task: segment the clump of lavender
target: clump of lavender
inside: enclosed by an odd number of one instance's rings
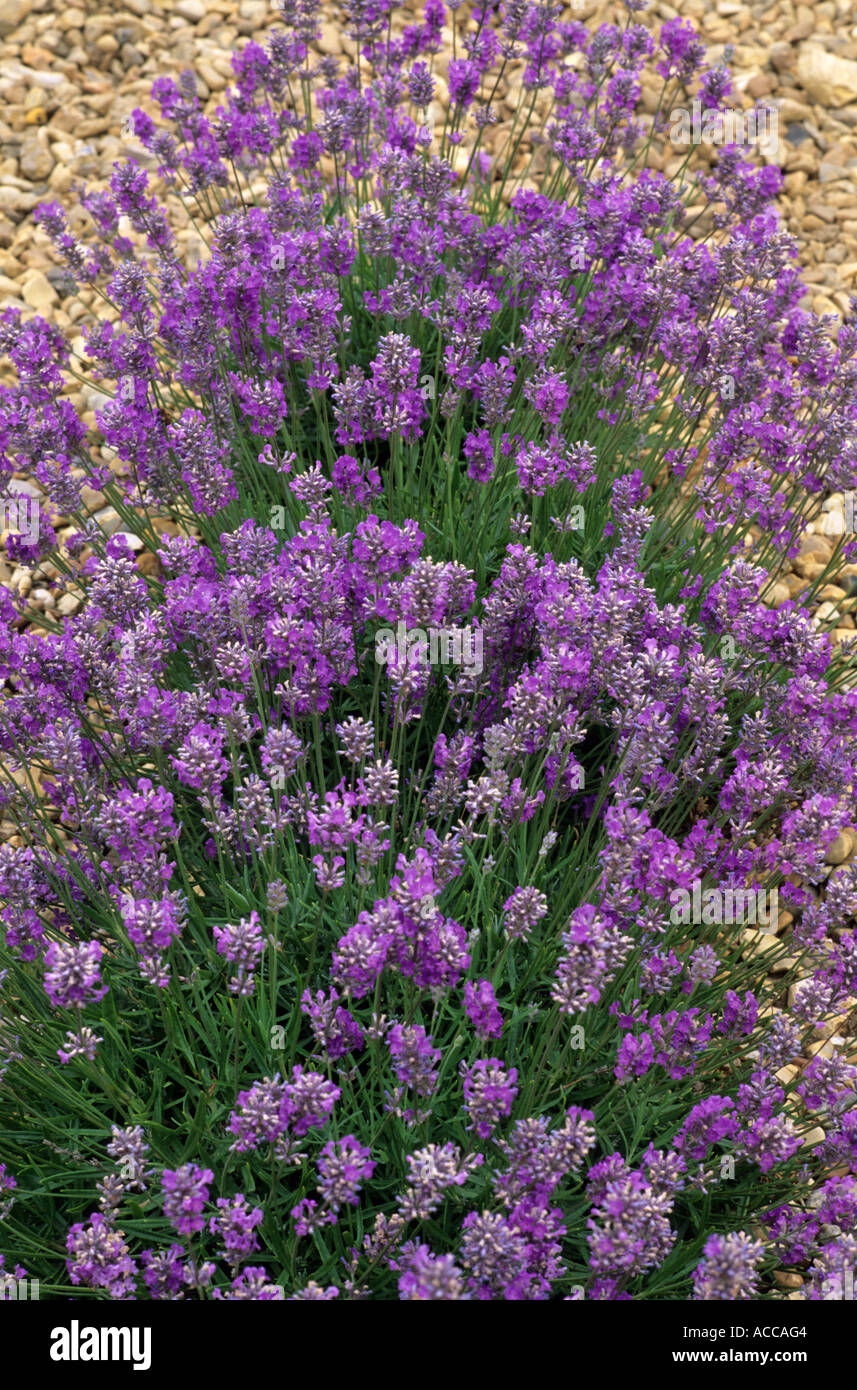
[[[51,500],[33,537],[13,539],[14,559],[33,565],[51,550],[81,603],[62,626],[43,627],[4,590],[0,811],[17,834],[0,848],[0,1262],[113,1299],[533,1301],[767,1297],[776,1260],[801,1266],[814,1299],[853,1272],[857,1226],[854,1062],[817,1049],[857,991],[857,870],[822,881],[820,855],[852,813],[857,754],[853,657],[836,657],[806,610],[820,584],[774,611],[765,603],[770,559],[790,550],[821,490],[857,483],[857,331],[849,319],[834,343],[805,309],[792,247],[770,210],[781,176],[726,148],[692,191],[647,168],[642,76],[652,67],[665,83],[661,109],[682,89],[722,107],[730,84],[684,21],[612,27],[590,30],[537,2],[468,15],[437,0],[397,35],[384,5],[352,7],[347,27],[364,61],[307,60],[319,23],[314,0],[288,1],[282,29],[234,54],[234,89],[207,115],[189,77],[157,81],[152,111],[133,114],[133,133],[198,224],[207,255],[191,267],[143,167],[118,163],[105,190],[81,190],[89,233],[50,203],[37,219],[80,282],[115,307],[86,328],[86,355],[106,400],[89,432],[67,397],[69,354],[61,334],[40,318],[0,313],[0,349],[19,379],[0,388],[0,472],[31,474]],[[790,916],[782,953],[806,952],[812,973],[760,983],[742,924],[716,907],[739,891]],[[444,128],[429,128],[445,23],[457,33]],[[103,489],[129,529],[107,538],[82,509],[84,487]],[[519,69],[523,97],[514,122],[500,120],[504,79]],[[99,1168],[96,1212],[77,1197],[84,1164]],[[38,1139],[52,1166],[46,1182],[33,1181]],[[838,1171],[809,1209],[807,1180]],[[779,992],[796,983],[791,1018],[778,1011]],[[66,1269],[56,1255],[57,1220],[67,1232]],[[32,1079],[50,1080],[49,1114]]]

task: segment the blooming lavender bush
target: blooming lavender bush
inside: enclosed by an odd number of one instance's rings
[[[284,0],[284,31],[235,54],[235,90],[214,121],[201,114],[191,75],[154,86],[164,122],[136,113],[133,128],[164,179],[193,208],[208,250],[194,270],[181,263],[166,214],[137,163],[117,165],[110,194],[81,191],[96,236],[77,241],[57,205],[40,217],[79,281],[98,287],[112,309],[88,334],[89,359],[113,394],[92,437],[63,397],[67,350],[46,322],[5,313],[0,336],[21,384],[3,389],[3,468],[31,471],[81,529],[60,547],[50,520],[18,551],[31,561],[50,551],[85,603],[63,626],[28,627],[5,596],[2,805],[18,834],[0,849],[3,936],[0,1230],[6,1264],[40,1279],[42,1294],[161,1299],[720,1299],[770,1296],[777,1264],[807,1267],[810,1298],[854,1270],[857,1238],[855,1067],[822,1051],[800,1073],[792,1065],[857,993],[857,871],[844,870],[818,895],[825,848],[846,821],[856,772],[857,694],[804,609],[765,607],[766,565],[794,542],[814,493],[853,484],[857,333],[846,324],[836,345],[797,304],[802,291],[770,203],[780,176],[727,149],[694,191],[643,167],[650,139],[635,118],[643,65],[655,63],[669,93],[698,89],[710,107],[730,89],[681,20],[652,33],[635,19],[591,33],[552,4],[511,1],[463,16],[431,0],[419,21],[394,28],[376,0],[353,0],[344,21],[362,56],[349,67],[311,58],[315,5]],[[788,941],[709,911],[688,922],[680,899],[754,893],[787,906],[795,923]],[[106,489],[125,527],[109,539],[82,516],[83,485]],[[430,659],[436,634],[456,639],[480,661]],[[513,121],[498,122],[505,85],[524,62]],[[682,233],[696,195],[712,237]],[[450,97],[442,131],[431,126],[440,81]],[[837,395],[818,407],[818,386],[836,379]]]

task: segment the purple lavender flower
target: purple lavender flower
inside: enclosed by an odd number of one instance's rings
[[[502,1032],[502,1018],[491,983],[485,979],[474,982],[468,980],[465,984],[465,1010],[479,1038],[483,1040],[493,1037],[500,1037]]]
[[[176,895],[168,893],[156,899],[145,897],[136,898],[123,894],[120,908],[122,919],[131,941],[141,956],[141,973],[145,979],[163,989],[169,983],[169,970],[164,960],[164,954],[170,945],[181,933],[186,906]]]
[[[318,1168],[321,1175],[319,1190],[326,1204],[335,1213],[342,1203],[357,1205],[361,1183],[371,1177],[376,1165],[370,1158],[370,1150],[362,1145],[353,1136],[349,1135],[339,1140],[328,1142],[322,1150],[318,1162]]]
[[[188,1272],[185,1262],[185,1252],[182,1246],[174,1243],[165,1250],[158,1251],[144,1250],[141,1255],[144,1282],[151,1298],[155,1300],[171,1300],[182,1297],[181,1289],[188,1283]]]
[[[854,1081],[857,1076],[857,1068],[840,1057],[827,1058],[818,1053],[807,1065],[797,1089],[809,1109],[834,1108],[841,1102],[853,1102]]]
[[[752,1239],[742,1231],[724,1236],[712,1235],[705,1243],[702,1259],[693,1273],[693,1297],[697,1300],[744,1300],[752,1298],[757,1291],[759,1276],[758,1267],[764,1255],[764,1246],[760,1241]]]
[[[811,1301],[853,1301],[855,1276],[857,1272],[857,1239],[852,1235],[843,1234],[824,1245],[808,1270],[808,1278],[800,1291],[801,1297]]]
[[[104,1040],[95,1034],[93,1030],[86,1026],[82,1026],[76,1031],[67,1031],[64,1047],[57,1049],[57,1055],[62,1064],[66,1065],[77,1058],[84,1058],[89,1061],[94,1061],[97,1045]]]
[[[432,1040],[421,1025],[404,1026],[400,1024],[393,1024],[389,1030],[387,1044],[394,1063],[395,1074],[403,1086],[411,1088],[419,1097],[432,1095],[437,1082],[437,1065],[441,1059],[441,1051],[433,1046]]]
[[[45,989],[53,1005],[59,1008],[81,1007],[86,1004],[103,998],[108,988],[101,983],[100,966],[103,950],[99,942],[91,942],[77,944],[66,942],[51,942],[45,953]]]
[[[669,989],[671,981],[679,975],[683,968],[683,964],[671,949],[666,955],[656,953],[643,961],[641,968],[640,988],[642,993],[664,993]]]
[[[13,1175],[7,1171],[6,1163],[0,1163],[0,1219],[6,1219],[10,1212],[15,1201],[14,1197],[4,1197],[3,1194],[12,1192],[17,1186],[17,1182]]]
[[[748,1128],[736,1139],[736,1151],[757,1163],[763,1173],[769,1172],[776,1164],[783,1163],[800,1150],[802,1140],[789,1116],[779,1114],[763,1115],[752,1121]]]
[[[567,1110],[563,1124],[552,1131],[546,1117],[524,1119],[516,1122],[508,1137],[496,1141],[507,1162],[508,1167],[497,1175],[495,1190],[500,1201],[507,1206],[514,1206],[523,1196],[552,1192],[566,1177],[580,1168],[596,1141],[592,1112],[574,1106]]]
[[[72,1225],[67,1238],[68,1257],[66,1265],[72,1283],[95,1289],[104,1288],[112,1300],[123,1300],[135,1297],[137,1267],[130,1255],[122,1232],[113,1228],[101,1213],[95,1212],[85,1222]]]
[[[841,1115],[826,1118],[826,1140],[819,1146],[817,1151],[820,1160],[828,1165],[844,1165],[851,1174],[857,1172],[857,1110],[851,1108]]]
[[[300,1065],[292,1068],[292,1080],[286,1084],[282,1111],[292,1132],[298,1137],[305,1135],[309,1129],[324,1125],[341,1093],[339,1088],[317,1072],[305,1071]]]
[[[481,1140],[488,1138],[501,1120],[508,1117],[518,1091],[517,1082],[517,1071],[514,1067],[506,1071],[498,1058],[477,1061],[471,1068],[465,1070],[463,1084],[465,1107],[473,1128]]]
[[[288,893],[285,884],[280,880],[271,880],[266,887],[266,906],[273,913],[281,912],[288,904]]]
[[[687,958],[687,967],[688,979],[690,986],[700,983],[711,983],[715,978],[719,964],[718,957],[711,946],[702,946],[694,949]]]
[[[503,911],[505,915],[505,930],[508,937],[513,940],[524,940],[547,912],[547,898],[541,891],[531,887],[517,887],[503,905]]]
[[[672,1196],[647,1180],[641,1173],[632,1171],[607,1182],[602,1191],[593,1202],[592,1214],[588,1220],[590,1255],[590,1265],[598,1274],[609,1275],[621,1273],[627,1276],[638,1274],[663,1262],[675,1242],[675,1234],[668,1220],[673,1204]]]
[[[150,778],[138,778],[136,791],[123,787],[115,797],[107,800],[100,809],[96,824],[105,841],[122,860],[143,859],[151,853],[153,845],[176,837],[180,829],[173,818],[174,798],[166,789],[154,786]]]
[[[332,986],[328,992],[318,991],[314,998],[308,989],[301,997],[301,1010],[308,1017],[317,1044],[331,1061],[336,1061],[349,1053],[358,1051],[362,1048],[364,1039],[363,1031],[357,1023],[350,1012],[339,1004],[340,995]]]
[[[211,1296],[216,1300],[237,1301],[284,1301],[284,1292],[281,1286],[271,1281],[264,1267],[248,1266],[234,1278],[228,1290],[214,1289]]]
[[[311,1280],[303,1289],[297,1291],[288,1297],[287,1301],[303,1301],[307,1300],[320,1301],[331,1301],[339,1296],[340,1290],[335,1286],[324,1287]]]
[[[603,989],[631,950],[631,939],[618,931],[590,904],[583,904],[575,910],[562,937],[563,951],[555,973],[557,983],[552,987],[551,995],[564,1014],[573,1015],[583,1011],[590,1005],[599,1001]]]
[[[722,1021],[718,1026],[718,1031],[729,1034],[742,1034],[747,1035],[753,1032],[758,1014],[758,1003],[751,991],[746,992],[743,1002],[734,990],[726,990]]]
[[[675,1148],[686,1153],[695,1160],[702,1161],[708,1157],[708,1150],[711,1145],[726,1140],[734,1140],[739,1130],[738,1120],[733,1116],[734,1102],[730,1097],[713,1095],[697,1103],[690,1111],[674,1141]]]
[[[263,1143],[274,1143],[287,1129],[287,1085],[278,1074],[273,1078],[268,1078],[256,1083],[247,1091],[239,1092],[236,1107],[231,1114],[227,1127],[228,1131],[236,1136],[231,1146],[232,1151],[241,1153],[256,1149]]]
[[[209,1219],[209,1230],[223,1241],[225,1259],[235,1265],[259,1248],[255,1229],[265,1218],[261,1208],[251,1208],[243,1194],[239,1193],[230,1199],[219,1198],[216,1204],[219,1214]]]
[[[202,1169],[193,1163],[181,1165],[177,1170],[164,1170],[162,1176],[164,1196],[163,1207],[165,1217],[181,1235],[191,1235],[199,1232],[204,1228],[205,1219],[202,1213],[209,1196],[209,1184],[215,1179],[212,1170]]]
[[[320,1205],[313,1199],[304,1198],[290,1212],[294,1222],[296,1236],[303,1237],[312,1234],[327,1224],[337,1224],[337,1215],[325,1205]]]
[[[398,1281],[399,1299],[406,1301],[452,1300],[466,1299],[462,1273],[451,1254],[440,1256],[434,1255],[426,1245],[421,1244],[410,1253]]]
[[[255,969],[264,947],[262,924],[257,912],[252,910],[248,919],[242,918],[237,925],[214,926],[213,931],[218,953],[237,966],[236,973],[230,978],[228,986],[230,992],[243,998],[252,994],[256,986]]]
[[[462,1228],[461,1260],[470,1273],[469,1285],[477,1298],[499,1298],[512,1301],[546,1299],[549,1295],[552,1283],[561,1273],[561,1241],[566,1232],[560,1209],[546,1207],[539,1197],[529,1196],[522,1199],[507,1216],[486,1212],[469,1214],[464,1220]]]
[[[692,26],[678,17],[666,22],[660,29],[660,46],[666,56],[658,65],[658,72],[666,79],[676,77],[683,83],[687,83],[704,61],[705,49]]]
[[[229,373],[229,379],[238,407],[248,420],[254,433],[262,438],[269,438],[275,435],[287,413],[282,385],[273,377],[262,383],[244,378],[235,373]]]
[[[407,1220],[425,1219],[433,1213],[442,1202],[444,1193],[450,1186],[463,1186],[473,1171],[483,1163],[481,1153],[464,1157],[457,1146],[447,1143],[442,1146],[432,1143],[406,1157],[408,1185],[397,1201],[398,1211]]]
[[[147,1168],[145,1156],[150,1146],[145,1142],[143,1129],[140,1125],[123,1128],[113,1125],[111,1129],[111,1138],[107,1145],[107,1151],[120,1168],[123,1185],[129,1189],[145,1191],[147,1186],[145,1179]]]

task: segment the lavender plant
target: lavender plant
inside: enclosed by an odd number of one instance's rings
[[[727,149],[695,189],[644,168],[649,141],[635,117],[644,65],[655,62],[669,96],[694,90],[723,103],[729,83],[681,20],[653,33],[635,19],[591,32],[548,2],[447,8],[437,0],[404,26],[373,0],[353,0],[343,21],[360,54],[349,67],[310,55],[318,20],[313,0],[283,0],[284,30],[235,54],[235,88],[213,121],[201,113],[191,74],[154,85],[163,123],[136,112],[133,128],[164,183],[192,209],[207,250],[195,269],[182,263],[166,213],[138,163],[117,164],[110,193],[80,191],[94,235],[78,241],[58,205],[41,209],[41,224],[107,309],[88,335],[89,363],[114,396],[89,434],[63,394],[74,364],[55,329],[6,311],[0,337],[20,384],[2,388],[2,467],[33,474],[80,529],[60,546],[50,518],[17,551],[31,561],[49,552],[84,603],[63,625],[23,623],[13,596],[4,598],[1,809],[16,834],[0,848],[2,1040],[0,1218],[5,1267],[39,1277],[43,1296],[175,1299],[704,1299],[773,1297],[776,1266],[801,1266],[812,1298],[854,1269],[857,1233],[855,1067],[819,1044],[857,996],[857,870],[840,870],[820,896],[824,851],[850,816],[857,721],[850,669],[801,606],[765,607],[767,579],[820,490],[853,485],[857,333],[848,322],[835,343],[797,303],[803,290],[771,204],[779,176]],[[124,528],[108,538],[81,510],[85,484],[107,491]],[[716,905],[767,901],[764,933]],[[701,197],[711,236],[691,238],[691,198]],[[432,127],[440,84],[450,99],[442,130]],[[788,939],[777,935],[776,902],[794,919]]]

